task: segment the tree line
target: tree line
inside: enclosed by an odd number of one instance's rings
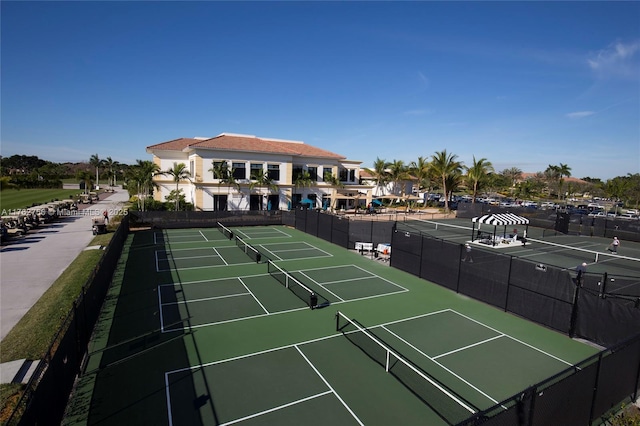
[[[541,198],[564,200],[567,196],[588,194],[592,197],[599,197],[625,201],[628,206],[638,207],[640,200],[640,173],[616,177],[604,182],[597,178],[583,177],[580,182],[566,180],[571,176],[571,168],[566,164],[550,165],[544,170],[525,177],[523,171],[516,167],[508,168],[497,172],[490,161],[485,158],[478,159],[474,156],[471,164],[467,165],[458,160],[458,156],[445,150],[433,153],[430,157],[419,156],[417,160],[407,164],[400,160],[388,161],[377,157],[371,169],[364,169],[372,178],[378,191],[389,185],[396,195],[401,195],[403,181],[413,180],[421,191],[443,193],[445,201],[445,208],[448,209],[453,194],[463,192],[471,195],[473,203],[482,193],[497,193],[523,200]]]
[[[387,161],[378,157],[371,168],[364,168],[374,182],[378,192],[390,184],[394,193],[400,196],[403,189],[402,182],[413,181],[421,191],[436,192],[445,194],[445,208],[449,208],[449,201],[454,193],[465,193],[471,195],[473,201],[482,193],[498,193],[520,199],[544,198],[561,200],[568,196],[587,193],[592,196],[625,201],[628,206],[637,208],[640,203],[640,173],[630,174],[603,181],[598,178],[583,177],[580,182],[566,180],[571,176],[571,167],[566,164],[550,165],[544,170],[525,177],[522,171],[516,167],[496,171],[489,159],[473,157],[472,164],[466,165],[458,160],[458,156],[444,149],[427,157],[421,156],[408,164],[400,160]],[[86,162],[72,163],[56,163],[40,159],[36,156],[16,155],[0,158],[0,189],[11,188],[62,188],[62,179],[74,178],[86,188],[90,188],[103,182],[110,186],[123,182],[132,196],[136,194],[142,210],[156,187],[152,176],[159,175],[171,176],[177,187],[166,199],[176,207],[185,206],[184,196],[178,189],[178,182],[191,178],[185,163],[175,163],[169,170],[161,170],[157,164],[147,160],[138,160],[132,165],[122,164],[109,157],[102,159],[95,153]],[[239,186],[225,162],[213,162],[209,170],[218,181],[218,185]],[[273,190],[276,186],[266,173],[251,177],[251,189],[263,187]],[[307,171],[303,170],[294,177],[294,183],[297,188],[311,186],[312,182]],[[324,176],[324,180],[335,186],[342,186],[337,176]]]

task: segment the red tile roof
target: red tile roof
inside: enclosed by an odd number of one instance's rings
[[[218,136],[206,139],[196,138],[182,138],[169,141],[147,147],[147,150],[176,150],[181,151],[187,148],[194,149],[198,148],[219,150],[222,151],[240,151],[261,153],[280,154],[308,157],[314,157],[338,159],[347,159],[344,156],[309,145],[299,142],[259,138],[255,136],[228,134],[223,134]]]
[[[572,177],[563,176],[564,183],[565,182],[570,182],[583,184],[581,183],[588,183],[588,182],[578,178]],[[538,173],[523,172],[522,175],[522,179],[525,180],[531,178],[532,178]]]

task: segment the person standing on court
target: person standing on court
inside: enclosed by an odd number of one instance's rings
[[[463,259],[461,260],[464,262],[468,261],[473,264],[473,260],[471,254],[471,249],[472,251],[470,244],[466,243],[464,249],[465,247],[465,255]]]
[[[618,247],[620,246],[620,242],[617,236],[614,236],[613,239],[612,243],[609,245],[608,250],[613,253],[616,254],[617,254]]]
[[[583,274],[586,273],[587,268],[587,264],[588,263],[584,262],[583,263],[577,266],[576,269],[577,273],[576,280],[576,284],[580,287],[582,286],[582,282]]]

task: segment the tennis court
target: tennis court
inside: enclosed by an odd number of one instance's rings
[[[502,253],[544,264],[557,266],[569,270],[573,270],[583,262],[587,263],[589,272],[599,273],[640,278],[640,243],[623,241],[617,254],[612,254],[608,249],[612,241],[603,237],[566,235],[545,229],[528,227],[524,244],[506,247],[495,248],[481,244],[474,244],[473,249],[493,251],[498,250]],[[463,244],[471,241],[473,228],[470,219],[449,219],[445,221],[415,220],[407,225],[411,228],[430,236],[456,242]],[[525,229],[520,227],[519,234],[524,236]],[[507,232],[512,232],[511,227]]]
[[[288,424],[325,425],[454,424],[598,352],[595,348],[420,279],[416,277],[288,227],[267,227],[188,230],[140,231],[130,234],[91,347],[87,371],[79,383],[75,408],[64,423],[229,425]],[[254,250],[261,255],[259,260],[248,254]],[[316,305],[310,302],[312,294],[319,299]]]

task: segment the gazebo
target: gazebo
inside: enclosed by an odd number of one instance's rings
[[[507,226],[522,225],[526,226],[524,233],[525,238],[528,230],[529,219],[510,213],[496,213],[472,218],[473,227],[472,234],[472,242],[476,240],[484,239],[486,238],[482,238],[483,233],[479,230],[482,224],[493,226],[493,232],[490,239],[494,247],[498,241],[497,234],[497,229],[500,225],[504,227],[502,235],[507,236]],[[512,242],[515,242],[517,238],[517,232],[514,232],[512,236],[510,237]],[[478,225],[478,231],[476,234],[476,222]]]

